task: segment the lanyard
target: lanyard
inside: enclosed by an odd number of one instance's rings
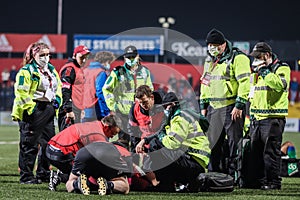
[[[212,72],[215,68],[220,59],[219,57],[215,62],[211,64],[212,66],[212,68],[210,72]]]
[[[44,71],[40,68],[38,68],[40,72],[41,73],[48,78],[50,86],[51,89],[52,87],[52,79],[48,72],[46,71]]]

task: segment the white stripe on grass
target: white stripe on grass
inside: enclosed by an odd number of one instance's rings
[[[19,141],[0,141],[0,145],[3,144],[19,144]]]

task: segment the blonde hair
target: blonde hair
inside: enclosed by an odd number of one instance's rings
[[[48,45],[44,43],[40,42],[38,42],[30,44],[24,54],[23,59],[23,63],[22,61],[23,66],[32,62],[33,59],[36,54],[37,53],[43,49],[50,49]]]

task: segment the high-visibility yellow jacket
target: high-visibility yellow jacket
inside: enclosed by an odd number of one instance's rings
[[[288,95],[290,79],[290,75],[291,71],[289,66],[285,63],[280,62],[276,57],[276,55],[273,55],[273,60],[274,62],[265,69],[253,74],[253,78],[251,78],[251,91],[249,97],[251,103],[250,108],[250,114],[253,119],[253,116],[256,120],[260,120],[268,118],[282,118],[288,115]]]
[[[33,62],[22,67],[19,71],[16,76],[16,81],[14,87],[15,96],[12,113],[12,119],[15,121],[19,120],[23,120],[23,114],[25,109],[30,116],[34,111],[36,103],[33,100],[33,96],[38,87],[42,80],[41,81],[40,75],[38,71],[37,65],[34,60]],[[61,106],[62,93],[61,89],[62,85],[57,71],[56,71],[54,66],[49,63],[48,66],[50,72],[54,74],[57,80],[56,100]]]
[[[209,85],[201,84],[200,105],[200,109],[206,109],[209,104],[215,109],[225,107],[229,105],[234,104],[238,109],[242,109],[247,101],[250,88],[250,81],[249,83],[251,73],[250,62],[249,58],[243,53],[236,48],[232,47],[230,42],[227,40],[227,46],[225,51],[219,60],[215,58],[208,57],[204,65],[204,70],[202,78],[206,76],[206,78],[209,77]]]
[[[137,70],[135,71],[135,75],[125,66],[126,64],[122,65],[124,66],[119,66],[113,69],[110,75],[107,79],[102,89],[106,103],[108,107],[112,112],[117,110],[124,114],[128,114],[132,105],[134,101],[135,89],[141,85],[148,85],[153,91],[153,85],[150,76],[150,72],[145,66],[139,65]]]
[[[207,168],[209,161],[211,151],[209,147],[209,142],[207,136],[203,132],[197,120],[187,112],[178,108],[175,112],[171,118],[169,123],[165,126],[166,134],[162,139],[162,143],[166,148],[171,149],[176,149],[181,148],[188,151],[186,152],[193,157],[203,168]]]

